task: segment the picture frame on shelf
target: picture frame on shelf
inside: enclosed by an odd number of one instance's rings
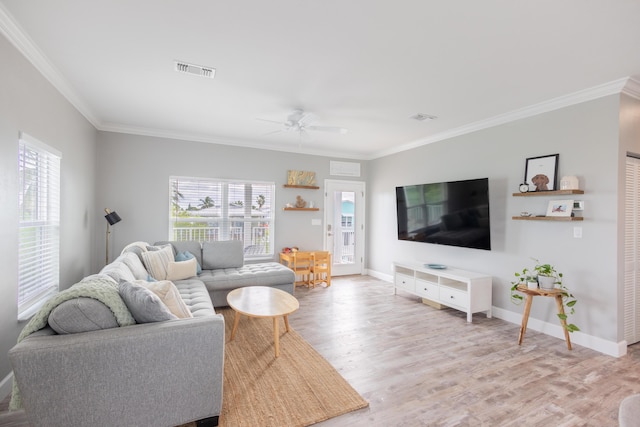
[[[559,154],[548,155],[528,158],[527,157],[525,167],[525,183],[528,183],[530,192],[541,191],[550,191],[557,190],[557,174]]]
[[[571,217],[573,210],[574,204],[574,200],[553,200],[549,201],[547,209],[546,216],[555,217]]]

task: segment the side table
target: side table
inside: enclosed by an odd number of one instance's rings
[[[530,289],[524,283],[515,288],[520,292],[525,294],[526,296],[524,311],[520,330],[519,334],[518,345],[521,345],[526,331],[528,319],[530,312],[533,299],[534,296],[543,296],[555,298],[556,303],[559,314],[565,314],[563,300],[563,290],[559,289]],[[567,327],[566,319],[560,319],[561,325],[564,331],[565,339],[569,350],[572,350],[569,334]]]

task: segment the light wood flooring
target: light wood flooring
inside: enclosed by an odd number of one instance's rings
[[[297,288],[295,294],[300,302],[300,309],[290,316],[291,326],[325,357],[371,405],[367,408],[316,424],[323,427],[343,426],[617,426],[618,403],[627,395],[640,392],[640,346],[630,346],[628,356],[615,358],[575,345],[572,351],[567,350],[565,341],[529,330],[521,347],[517,345],[519,326],[499,319],[487,319],[483,313],[474,315],[472,324],[466,323],[466,314],[450,309],[437,310],[421,303],[419,298],[400,291],[395,295],[391,284],[366,276],[333,278],[331,287]],[[0,427],[28,427],[24,417],[0,413]],[[0,404],[0,411],[6,407],[6,400]]]
[[[487,319],[484,314],[473,315],[473,324],[468,324],[464,313],[451,309],[438,310],[421,303],[419,298],[400,291],[395,296],[392,285],[365,275],[334,279],[331,288],[295,289],[301,310],[290,316],[291,325],[338,370],[361,395],[370,402],[370,407],[318,424],[323,427],[336,426],[616,426],[619,402],[627,395],[640,392],[640,348],[631,345],[627,357],[614,358],[577,345],[570,352],[562,340],[529,330],[521,346],[517,345],[519,326],[499,319]]]

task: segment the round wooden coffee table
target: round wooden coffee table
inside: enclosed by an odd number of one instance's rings
[[[241,315],[245,315],[251,317],[273,317],[274,333],[275,356],[279,358],[279,336],[278,317],[283,316],[286,329],[289,333],[289,329],[288,315],[299,309],[299,303],[297,299],[290,294],[284,291],[270,287],[260,286],[250,286],[236,289],[230,292],[227,296],[227,301],[229,305],[235,312],[234,322],[231,334],[230,341],[234,339]]]

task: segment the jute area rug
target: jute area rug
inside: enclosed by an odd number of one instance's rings
[[[299,335],[291,328],[290,333],[285,333],[284,322],[280,317],[280,356],[276,359],[273,341],[273,319],[242,317],[234,341],[229,341],[234,314],[230,308],[218,310],[225,316],[226,334],[223,403],[220,425],[228,427],[247,426],[308,426],[368,406],[368,402],[362,398],[338,372]]]

